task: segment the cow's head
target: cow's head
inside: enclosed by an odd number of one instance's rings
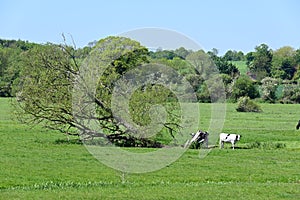
[[[242,136],[237,134],[236,137],[236,141],[239,141],[241,137]]]

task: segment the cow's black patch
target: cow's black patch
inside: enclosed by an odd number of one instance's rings
[[[296,129],[299,130],[300,126],[300,121],[299,119],[297,126],[296,124]]]
[[[226,139],[225,137],[225,141],[230,135],[231,134],[227,134]]]

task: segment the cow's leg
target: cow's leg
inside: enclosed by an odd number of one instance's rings
[[[235,142],[234,141],[230,142],[232,143],[232,148],[234,151],[234,146]]]
[[[221,150],[223,148],[224,144],[224,142],[220,140],[220,144],[219,145]]]
[[[196,144],[196,149],[199,149],[200,145],[200,143],[198,141]]]

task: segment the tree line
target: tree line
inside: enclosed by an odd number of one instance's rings
[[[185,62],[187,58],[195,57],[203,55],[209,55],[219,70],[222,75],[223,80],[226,87],[226,97],[230,100],[235,101],[242,96],[248,96],[251,98],[260,98],[264,101],[269,102],[274,102],[278,101],[290,103],[300,103],[300,98],[298,84],[300,77],[300,49],[296,50],[288,45],[275,50],[270,49],[266,44],[262,44],[255,47],[254,51],[245,54],[241,51],[229,50],[222,56],[218,56],[218,50],[214,48],[210,51],[204,52],[203,50],[195,51],[189,50],[182,47],[174,50],[166,50],[158,49],[155,51],[148,51],[148,57],[161,63],[170,65],[175,69],[184,75],[187,76],[197,95],[199,102],[210,102],[210,95],[207,90],[203,79],[195,74],[192,68]],[[18,40],[6,40],[0,39],[0,97],[14,97],[19,87],[19,81],[24,63],[24,57],[29,50],[34,49],[41,49],[45,46],[56,44],[38,44],[26,41]],[[92,42],[88,46],[74,50],[74,55],[79,62],[85,59],[89,54],[96,42]],[[246,63],[247,69],[247,74],[241,74],[234,61],[241,61]],[[279,95],[275,92],[279,89],[281,90]]]

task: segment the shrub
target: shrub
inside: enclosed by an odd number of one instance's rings
[[[259,105],[257,104],[248,97],[240,97],[238,101],[238,105],[236,109],[239,112],[260,112],[262,111]]]

